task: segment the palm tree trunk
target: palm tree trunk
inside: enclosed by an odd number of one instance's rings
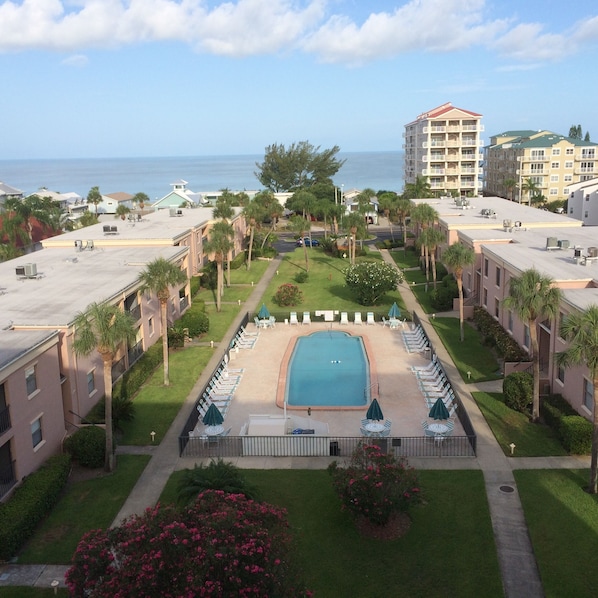
[[[169,370],[168,337],[167,330],[168,326],[167,321],[167,300],[161,301],[160,302],[162,337],[163,359],[163,376],[164,380],[163,382],[165,386],[169,386]]]
[[[231,277],[231,271],[230,264],[232,257],[232,251],[229,251],[228,255],[227,256],[227,277],[226,286],[230,288],[231,282],[230,283]]]
[[[221,304],[222,296],[220,290],[222,286],[223,276],[223,272],[222,259],[217,258],[217,284],[216,295],[217,311],[220,312],[221,310]]]
[[[105,396],[105,437],[106,441],[105,450],[105,472],[112,472],[114,468],[113,435],[112,412],[112,371],[113,355],[110,353],[102,353],[103,367],[103,372]]]
[[[462,272],[456,273],[456,279],[458,288],[459,300],[459,309],[460,331],[460,341],[463,342],[464,340],[464,322],[463,295]]]
[[[598,494],[598,371],[594,371],[592,376],[593,380],[593,402],[594,406],[593,413],[593,429],[591,455],[590,478],[590,484],[588,490],[590,494]]]
[[[532,420],[534,423],[538,422],[540,415],[540,400],[539,396],[540,384],[540,367],[536,320],[530,320],[529,322],[531,347],[533,362],[533,383]]]
[[[426,281],[430,282],[429,281],[430,273],[430,264],[429,249],[428,245],[424,245],[424,251],[425,269]]]
[[[431,269],[432,270],[433,286],[434,290],[436,290],[437,286],[437,274],[436,269],[435,252],[433,249],[430,253]]]
[[[250,226],[250,238],[248,252],[247,266],[247,270],[250,270],[251,266],[252,252],[253,247],[254,231],[254,226]]]

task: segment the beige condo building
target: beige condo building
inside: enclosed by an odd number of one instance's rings
[[[543,195],[547,201],[564,200],[568,198],[572,184],[591,179],[598,175],[598,144],[568,137],[545,130],[536,131],[524,130],[522,131],[508,131],[491,137],[490,145],[485,148],[485,175],[484,192],[488,195],[496,195],[522,203],[530,203],[530,199],[533,194]]]
[[[482,115],[471,111],[455,107],[449,102],[421,114],[412,122],[405,125],[403,148],[405,152],[404,183],[415,183],[417,176],[425,176],[432,190],[438,195],[467,196],[477,196],[481,190],[481,166],[483,142],[479,135],[484,129],[481,123]]]

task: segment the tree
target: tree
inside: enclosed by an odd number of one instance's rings
[[[399,197],[396,203],[396,210],[399,221],[402,226],[403,241],[404,247],[406,247],[407,237],[407,230],[406,219],[410,215],[413,205],[411,201],[407,198],[403,197]]]
[[[94,186],[89,190],[87,197],[87,203],[95,205],[95,215],[98,216],[98,206],[103,200],[98,186]]]
[[[415,183],[408,183],[405,185],[405,189],[402,196],[407,199],[422,199],[432,197],[432,191],[428,178],[417,174]]]
[[[396,208],[398,197],[395,192],[384,192],[378,197],[380,210],[381,209],[388,221],[392,240],[394,241],[394,234],[392,226],[392,222],[396,214]]]
[[[393,266],[387,263],[363,261],[357,264],[349,266],[345,273],[345,280],[347,285],[356,296],[358,302],[363,305],[372,305],[387,292],[396,289],[398,284],[403,281],[403,275]]]
[[[233,204],[235,200],[234,194],[227,189],[223,189],[221,196],[217,199],[213,214],[214,218],[218,218],[228,225],[233,217],[235,213],[233,208]],[[230,264],[232,260],[232,246],[227,255],[227,286],[230,287]],[[235,234],[231,226],[231,237]]]
[[[129,214],[131,211],[129,207],[123,204],[119,204],[116,209],[115,214],[115,218],[116,218],[120,217],[123,222],[126,218],[127,214]]]
[[[552,278],[543,275],[535,269],[531,268],[522,272],[521,276],[512,278],[509,283],[509,294],[503,301],[504,306],[515,313],[520,320],[528,325],[529,329],[534,382],[532,413],[532,422],[538,422],[540,415],[540,370],[538,336],[538,325],[545,319],[552,319],[557,315],[562,294]]]
[[[305,218],[301,216],[292,216],[289,222],[290,227],[293,232],[297,234],[302,241],[302,245],[304,250],[304,254],[306,266],[306,271],[309,272],[309,260],[308,256],[307,245],[304,241],[305,233],[311,230],[311,222]]]
[[[507,191],[507,198],[513,201],[514,199],[513,195],[514,191],[517,187],[517,182],[514,178],[509,178],[504,181],[503,180],[503,185]]]
[[[263,218],[263,211],[259,203],[251,200],[243,209],[243,215],[248,225],[250,235],[248,249],[247,263],[246,268],[250,271],[251,266],[254,237],[256,226],[260,223]]]
[[[540,194],[540,191],[537,183],[533,179],[528,177],[528,178],[524,180],[521,190],[527,195],[528,201],[530,205],[534,202],[535,197]]]
[[[112,365],[119,349],[124,343],[128,344],[136,339],[135,324],[130,314],[125,312],[116,305],[95,302],[88,306],[86,312],[78,314],[74,321],[74,332],[73,349],[75,354],[87,356],[96,350],[102,358],[105,395],[105,410],[106,444],[105,467],[106,471],[111,472],[114,468],[113,435],[112,406]]]
[[[51,226],[60,210],[57,203],[48,197],[42,197],[34,194],[22,199],[13,197],[7,198],[4,205],[5,217],[13,220],[12,225],[15,227],[21,227],[25,230],[27,240],[29,244],[33,244],[33,224],[35,220],[42,225]]]
[[[273,192],[290,191],[295,191],[302,188],[308,188],[318,183],[327,182],[331,184],[331,179],[340,169],[345,161],[336,159],[336,155],[340,151],[338,146],[325,150],[320,151],[320,146],[315,147],[307,141],[301,141],[290,145],[288,149],[282,144],[273,144],[266,147],[263,163],[256,163],[258,170],[254,173],[262,185]]]
[[[582,130],[582,128],[580,124],[576,125],[572,125],[570,128],[568,137],[581,140],[583,135]]]
[[[371,202],[372,198],[376,197],[374,190],[369,188],[366,188],[358,194],[356,198],[358,205],[358,211],[362,216],[366,225],[366,231],[369,231],[369,219],[367,215],[372,209]]]
[[[464,323],[463,304],[464,300],[463,295],[463,271],[465,267],[475,262],[475,254],[473,250],[457,241],[448,247],[442,255],[442,260],[446,266],[452,270],[457,282],[459,297],[460,338],[462,343],[464,340]]]
[[[139,192],[134,195],[134,196],[132,200],[133,204],[139,206],[139,209],[144,210],[142,209],[146,206],[145,205],[150,203],[150,199],[147,194],[143,192]]]
[[[569,346],[562,352],[555,354],[557,364],[565,368],[577,365],[587,365],[593,385],[593,426],[590,473],[590,479],[588,491],[592,494],[598,494],[598,305],[592,304],[583,313],[575,313],[565,317],[561,325],[559,335],[569,342]]]
[[[412,221],[420,225],[420,234],[430,226],[436,222],[438,218],[438,213],[430,204],[424,203],[420,203],[411,208],[411,217]],[[428,261],[428,249],[426,245],[420,242],[421,252],[420,258],[425,265]]]
[[[169,386],[169,370],[167,322],[167,307],[170,294],[170,287],[178,286],[187,281],[187,274],[176,265],[163,258],[157,258],[147,264],[145,268],[140,274],[138,279],[141,284],[141,292],[149,291],[157,295],[160,305],[163,354],[164,380],[164,385]]]
[[[444,242],[445,238],[444,234],[439,229],[430,227],[422,231],[420,238],[420,242],[426,246],[426,250],[429,257],[429,262],[426,260],[426,280],[429,280],[429,269],[432,270],[433,286],[435,290],[437,286],[436,265],[435,255],[438,245]],[[430,268],[428,266],[429,263]]]
[[[223,265],[224,257],[232,248],[232,243],[228,234],[214,225],[210,231],[208,241],[204,244],[204,249],[206,253],[214,255],[214,259],[217,267],[217,280],[216,299],[217,311],[221,312],[221,303],[223,291]]]
[[[355,264],[356,258],[356,244],[357,234],[364,230],[365,228],[364,220],[360,214],[355,212],[351,212],[344,218],[344,226],[348,233],[349,241],[349,256],[351,264]]]

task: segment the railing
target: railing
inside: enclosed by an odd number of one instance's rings
[[[14,460],[6,467],[0,470],[0,499],[16,484],[16,480],[14,472]]]
[[[187,296],[186,295],[182,297],[180,297],[180,310],[181,312],[185,310],[189,305],[189,300]]]
[[[139,320],[141,317],[141,309],[140,305],[136,305],[126,310],[132,317],[135,322]]]
[[[379,446],[383,452],[392,454],[398,457],[475,457],[475,436],[427,437],[423,436],[409,437],[337,437],[302,435],[286,435],[284,436],[219,436],[211,437],[183,436],[179,437],[179,453],[181,457],[208,458],[220,457],[229,458],[249,456],[304,457],[349,457],[359,444],[364,443]]]
[[[11,428],[10,410],[8,406],[0,411],[0,435],[6,431]]]

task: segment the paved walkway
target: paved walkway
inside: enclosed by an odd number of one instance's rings
[[[443,364],[463,402],[477,435],[477,458],[410,459],[410,464],[419,469],[479,469],[483,472],[505,594],[506,598],[540,598],[544,595],[519,496],[513,475],[513,469],[558,468],[589,468],[589,457],[510,458],[505,456],[471,395],[476,390],[501,392],[502,381],[478,384],[467,384],[463,381],[426,315],[421,313],[415,298],[408,285],[402,284],[400,290],[408,310],[417,312]],[[159,445],[147,447],[119,447],[117,453],[151,454],[151,460],[112,524],[117,525],[125,518],[143,511],[156,503],[167,481],[179,462],[178,436],[199,393],[220,361],[222,355],[217,351],[197,381],[166,435]],[[0,585],[15,585],[49,587],[53,580],[59,580],[62,587],[67,566],[27,565],[6,565],[0,568]],[[222,342],[228,343],[246,311],[255,311],[268,284],[281,261],[277,257],[269,266]],[[289,462],[286,466],[321,468],[327,466],[329,458],[313,458],[307,464],[304,460]],[[263,459],[263,467],[281,468],[281,459]],[[382,258],[389,263],[395,265],[388,251],[382,250]]]

